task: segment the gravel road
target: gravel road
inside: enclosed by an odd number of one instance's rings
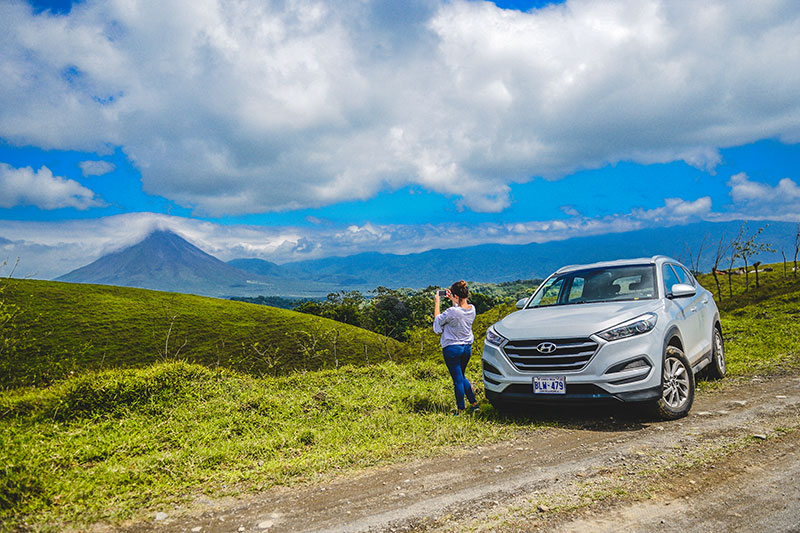
[[[279,487],[259,495],[220,501],[205,501],[151,521],[129,525],[122,530],[134,532],[254,532],[513,531],[617,532],[704,531],[800,531],[800,374],[726,382],[722,390],[698,394],[690,416],[674,422],[656,421],[631,409],[548,409],[546,416],[567,427],[534,430],[513,440],[487,446],[476,445],[449,456],[409,462],[389,467],[371,469],[326,483],[291,488]]]

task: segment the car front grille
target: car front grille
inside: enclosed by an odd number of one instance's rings
[[[502,347],[514,366],[521,371],[542,372],[565,371],[579,371],[587,364],[598,348],[598,343],[588,338],[567,339],[510,340]]]

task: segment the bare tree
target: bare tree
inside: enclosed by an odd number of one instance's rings
[[[339,329],[335,328],[329,331],[332,342],[333,353],[334,361],[334,366],[337,370],[339,367],[338,354],[337,350],[337,346],[340,333]]]
[[[719,298],[721,302],[723,299],[720,282],[718,276],[719,267],[721,262],[726,255],[728,251],[730,244],[724,244],[725,237],[724,233],[720,237],[720,239],[717,245],[712,272],[717,288]],[[730,278],[730,272],[729,275],[729,280]]]
[[[394,339],[391,338],[391,335],[395,333],[397,326],[392,326],[394,327],[384,328],[387,333],[383,335],[379,335],[379,340],[383,348],[384,352],[390,361],[393,361],[392,354],[389,345]]]
[[[256,353],[259,359],[260,365],[264,370],[259,369],[259,373],[263,378],[264,372],[268,373],[272,375],[277,375],[280,367],[287,358],[287,354],[281,352],[280,346],[273,345],[262,347],[257,341],[251,345],[252,350]]]
[[[784,280],[787,276],[787,274],[788,268],[785,247],[781,246],[780,251],[782,255],[783,261]]]
[[[685,251],[682,253],[678,253],[675,257],[676,260],[681,263],[685,263],[685,262],[683,258],[683,253],[687,253],[685,252],[688,251],[688,243],[685,243]]]
[[[12,279],[15,272],[20,262],[20,257],[17,257],[13,267],[12,267],[10,271],[7,275],[3,276],[4,277],[8,280]],[[8,263],[8,260],[4,260],[0,265],[0,270],[4,269]],[[800,234],[800,229],[799,227],[798,231]]]
[[[794,245],[795,249],[794,258],[794,267],[793,276],[796,277],[798,268],[797,267],[797,262],[798,254],[800,251],[800,225],[799,223],[796,229]]]
[[[689,257],[689,261],[691,270],[692,270],[693,274],[697,275],[701,273],[700,268],[701,257],[703,252],[707,245],[710,238],[710,234],[705,234],[702,240],[699,245],[696,257],[693,254],[690,248],[688,243],[686,243],[686,251]]]
[[[309,329],[300,331],[294,339],[300,347],[303,365],[303,371],[307,372],[309,368],[309,363],[314,359],[327,354],[327,350],[320,346],[329,332],[323,331],[320,324],[314,323]]]
[[[167,359],[177,359],[181,351],[188,344],[188,337],[184,337],[184,342],[172,353],[170,348],[170,344],[176,320],[178,319],[179,315],[173,308],[173,299],[168,302],[161,305],[164,313],[164,317],[169,323],[165,337],[163,350],[159,349],[157,350],[160,357]]]

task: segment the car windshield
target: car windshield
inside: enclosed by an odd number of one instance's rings
[[[623,266],[596,268],[568,272],[548,278],[538,290],[529,304],[529,308],[597,302],[650,299],[656,298],[654,265]]]

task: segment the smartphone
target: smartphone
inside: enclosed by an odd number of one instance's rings
[[[440,298],[447,298],[447,290],[439,290],[437,291]]]

